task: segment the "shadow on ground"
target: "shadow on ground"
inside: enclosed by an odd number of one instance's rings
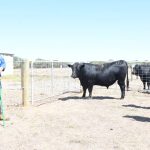
[[[69,96],[67,97],[59,98],[59,100],[66,101],[71,99],[80,100],[102,100],[109,99],[110,100],[114,99],[118,99],[120,98],[116,98],[107,96],[96,96],[91,98],[85,97],[87,98],[83,98],[78,96]]]
[[[122,117],[134,119],[135,121],[146,122],[150,122],[150,118],[149,117],[137,116],[133,116],[127,115]]]
[[[150,109],[150,107],[138,106],[139,105],[130,104],[128,105],[123,105],[121,106],[126,107],[137,108],[144,109]]]

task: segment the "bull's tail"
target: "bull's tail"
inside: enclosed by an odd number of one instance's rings
[[[129,89],[129,84],[128,71],[128,63],[127,65],[127,77],[126,82],[127,92]]]

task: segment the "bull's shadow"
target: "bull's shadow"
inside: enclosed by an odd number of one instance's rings
[[[121,106],[126,107],[137,108],[144,109],[150,109],[150,107],[138,106],[139,105],[130,104],[128,105],[123,105]]]
[[[150,122],[150,118],[149,117],[137,116],[133,116],[127,115],[122,117],[126,118],[130,118],[136,120],[134,121],[146,122]]]
[[[79,96],[69,96],[67,97],[59,98],[59,100],[65,101],[73,99],[78,100],[106,100],[119,99],[120,101],[120,98],[118,98],[107,96],[94,96],[91,98],[85,97],[87,98],[83,98]]]

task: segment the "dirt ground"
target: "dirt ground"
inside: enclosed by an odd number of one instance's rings
[[[130,91],[126,92],[126,96],[124,100],[120,100],[120,90],[111,88],[109,89],[104,88],[94,87],[93,92],[93,99],[81,99],[82,93],[67,93],[60,96],[52,99],[40,105],[36,104],[27,108],[20,107],[16,106],[12,106],[6,107],[6,113],[7,117],[10,117],[10,121],[6,121],[6,126],[5,129],[2,125],[2,122],[0,122],[0,150],[149,150],[150,148],[150,94],[139,93],[138,91]]]

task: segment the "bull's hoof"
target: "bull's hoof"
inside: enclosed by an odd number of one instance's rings
[[[80,98],[85,99],[87,98],[82,96],[82,97]]]
[[[88,97],[88,100],[92,99],[92,97]]]

